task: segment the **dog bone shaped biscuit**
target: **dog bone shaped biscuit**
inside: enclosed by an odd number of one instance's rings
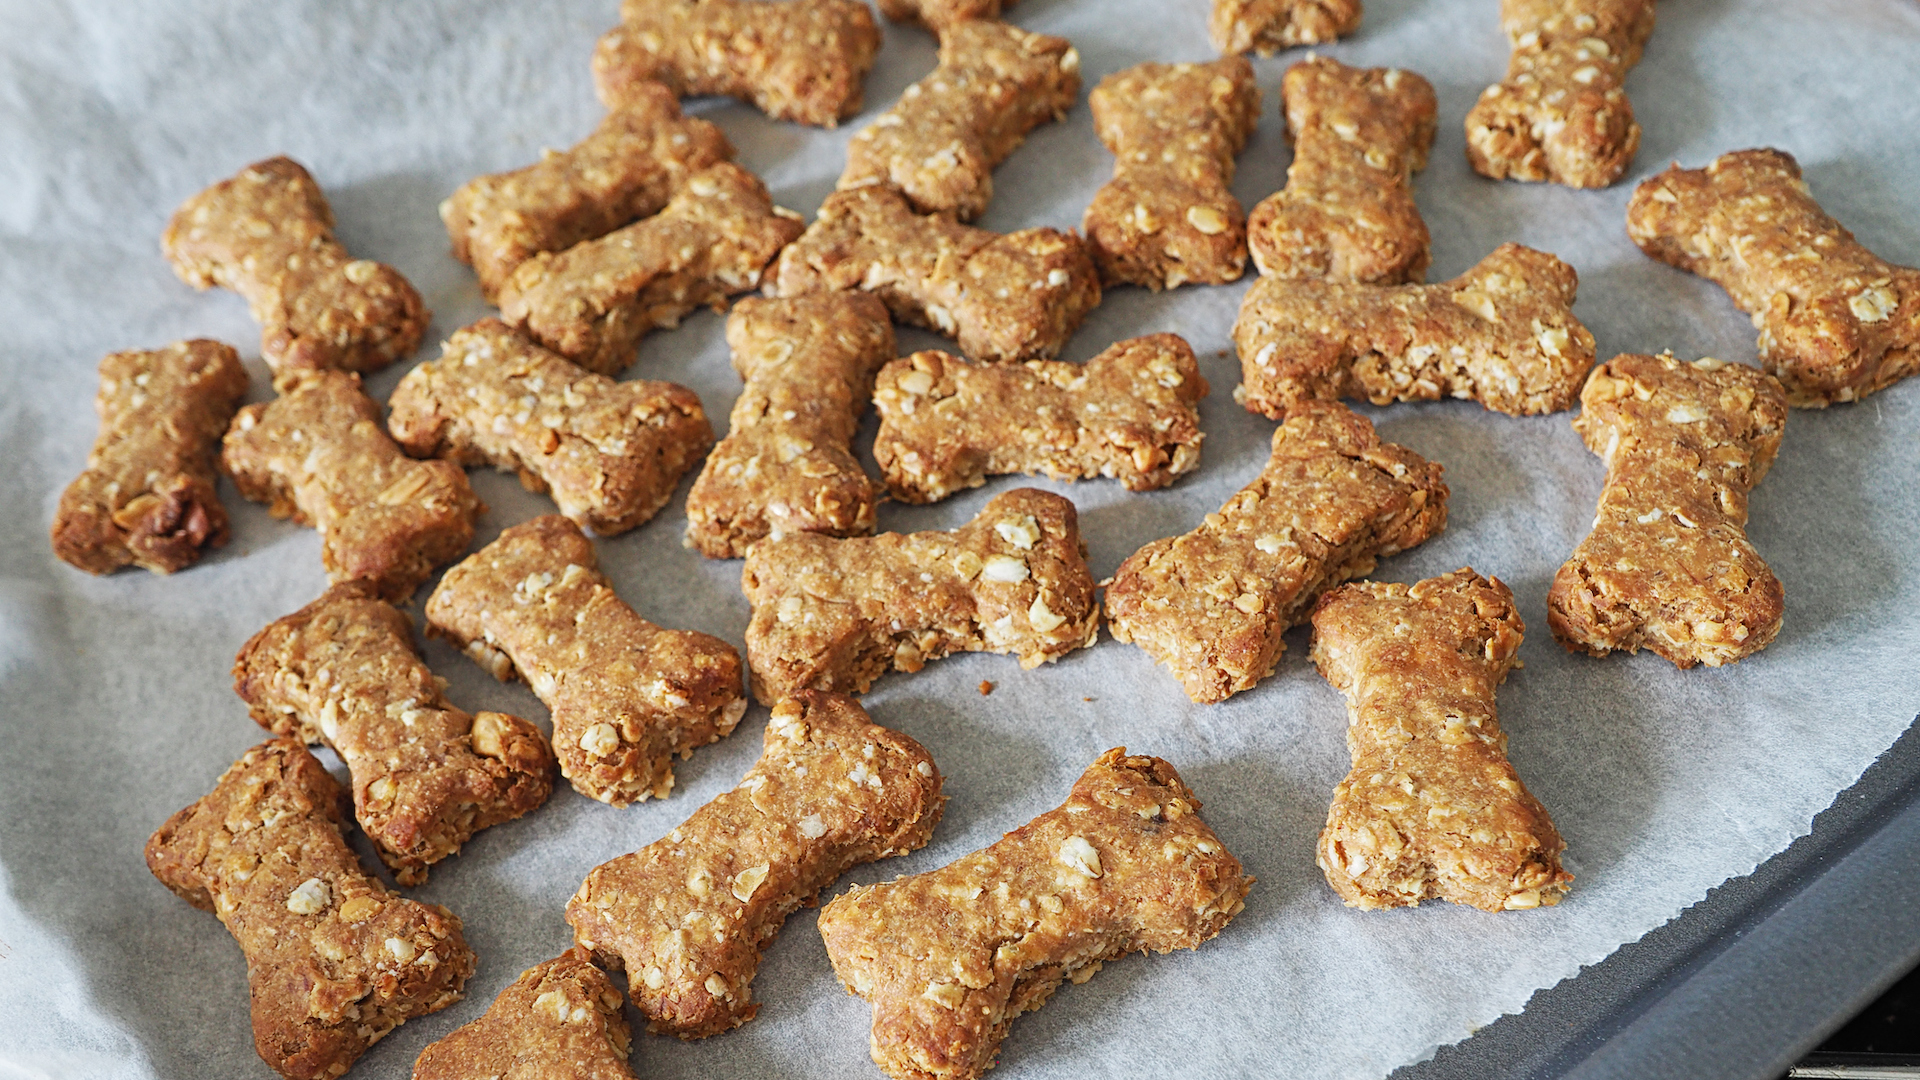
[[[474,1080],[477,1076],[497,1080],[635,1080],[628,1062],[632,1035],[622,1008],[623,997],[606,974],[594,965],[586,950],[576,948],[527,970],[501,993],[483,1015],[428,1046],[416,1062],[411,1080]]]
[[[1208,27],[1213,44],[1224,55],[1237,55],[1253,51],[1264,57],[1295,46],[1328,42],[1357,30],[1363,15],[1362,0],[1214,0]]]

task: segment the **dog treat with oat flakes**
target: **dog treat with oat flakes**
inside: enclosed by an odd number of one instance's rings
[[[598,570],[594,547],[570,519],[550,514],[505,530],[495,541],[447,572],[425,605],[430,634],[448,639],[503,682],[518,674],[551,710],[554,748],[562,771],[579,793],[616,807],[667,795],[673,785],[672,760],[729,734],[745,711],[739,655],[727,642],[703,633],[663,629],[646,620],[615,594],[607,577]]]
[[[1640,184],[1628,206],[1628,234],[1648,255],[1719,283],[1760,328],[1759,351],[1763,366],[1784,385],[1790,405],[1813,408],[1857,399],[1920,372],[1920,270],[1888,263],[1865,248],[1812,198],[1795,159],[1782,151],[1763,149],[1732,152],[1697,170],[1671,169]]]
[[[879,0],[879,7],[886,18],[895,22],[921,26],[938,36],[957,23],[969,20],[998,20],[1004,9],[1013,6],[1016,0]]]
[[[415,1064],[411,1080],[635,1080],[628,1062],[631,1050],[631,1032],[622,1007],[623,997],[606,974],[594,965],[586,950],[576,948],[527,970],[497,997],[485,1014],[426,1047]]]
[[[1324,43],[1349,34],[1358,28],[1363,15],[1362,0],[1214,0],[1209,23],[1211,42],[1225,55],[1237,55],[1253,51],[1264,57],[1295,46]]]
[[[1009,473],[1043,474],[1055,479],[1117,478],[1131,491],[1162,488],[1198,465],[1201,440],[1197,402],[1209,391],[1190,346],[1177,335],[1163,333],[1117,343],[1083,365],[1060,361],[1029,361],[1023,364],[978,364],[936,351],[924,351],[889,364],[880,374],[874,399],[881,421],[873,451],[894,497],[912,503],[934,502],[985,482],[987,476]]]
[[[807,690],[776,705],[766,727],[763,754],[734,789],[713,799],[658,842],[594,868],[568,905],[567,916],[580,946],[592,949],[609,968],[625,968],[633,1001],[654,1032],[692,1039],[713,1036],[751,1020],[758,1010],[751,986],[762,954],[788,917],[852,867],[917,849],[928,841],[943,809],[942,779],[926,750],[913,739],[873,723],[850,696]]]
[[[1395,401],[1467,398],[1509,415],[1534,415],[1570,408],[1594,360],[1594,338],[1572,313],[1578,279],[1574,269],[1551,255],[1508,242],[1456,279],[1436,284],[1387,286],[1261,277],[1245,295],[1233,333],[1244,375],[1235,397],[1250,410],[1278,419],[1304,400],[1360,396],[1379,406]]]
[[[246,954],[255,1048],[265,1063],[290,1080],[331,1080],[345,1072],[372,1044],[409,1019],[437,1011],[458,1000],[476,962],[462,935],[461,921],[443,907],[415,902],[390,892],[378,879],[366,873],[344,837],[347,795],[300,741],[282,738],[256,745],[222,775],[213,792],[172,816],[147,842],[144,858],[155,877],[190,904],[215,913]]]
[[[848,990],[873,1004],[871,1056],[885,1072],[901,1080],[972,1080],[991,1068],[1014,1017],[1040,1007],[1064,981],[1085,982],[1105,963],[1135,951],[1193,949],[1216,935],[1241,910],[1253,880],[1198,815],[1201,803],[1166,760],[1109,750],[1079,778],[1065,804],[1032,820],[990,846],[939,869],[853,890],[827,903],[818,920],[834,971]]]
[[[1592,531],[1558,572],[1548,595],[1549,627],[1567,649],[1598,656],[1645,647],[1682,668],[1732,663],[1765,647],[1776,636],[1783,618],[1783,586],[1745,536],[1749,492],[1767,474],[1783,435],[1788,400],[1778,382],[1760,370],[1707,358],[1687,364],[1672,357],[1625,354],[1597,368],[1582,393],[1582,412],[1573,423],[1590,449],[1602,456],[1609,470]]]
[[[878,491],[850,450],[860,414],[871,397],[874,374],[895,356],[895,340],[887,308],[872,294],[829,292],[780,299],[742,298],[728,316],[727,335],[734,366],[746,385],[732,408],[729,434],[709,456],[687,499],[687,543],[711,558],[740,558],[759,538],[796,532],[816,532],[834,536],[866,535],[873,530]]]
[[[842,539],[803,532],[760,542],[747,553],[742,584],[753,611],[746,636],[753,693],[768,705],[808,688],[861,694],[891,667],[908,673],[953,652],[982,651],[1016,654],[1027,669],[1092,644],[1098,631],[1094,589],[1072,502],[1035,489],[1018,489],[995,496],[971,522],[956,530]]]
[[[207,548],[226,544],[229,520],[215,490],[215,460],[220,439],[247,389],[249,380],[234,348],[213,340],[181,341],[158,351],[132,350],[109,354],[100,365],[101,383],[94,405],[101,425],[84,471],[63,491],[49,537],[57,557],[93,574],[107,574],[130,564],[165,575],[194,564]]]

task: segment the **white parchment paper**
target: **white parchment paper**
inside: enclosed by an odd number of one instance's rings
[[[257,329],[233,294],[196,294],[175,280],[156,250],[164,219],[182,199],[251,161],[285,151],[308,164],[330,196],[350,251],[399,265],[436,311],[432,341],[486,313],[470,272],[450,258],[435,204],[464,180],[578,141],[598,118],[586,65],[595,36],[617,19],[613,1],[0,0],[0,614],[0,1077],[257,1077],[240,955],[218,922],[160,888],[140,861],[147,834],[263,736],[229,688],[230,657],[249,634],[323,590],[317,538],[222,489],[234,516],[234,543],[182,575],[89,577],[54,560],[45,535],[61,487],[82,468],[94,431],[95,364],[106,351],[214,335],[257,357]],[[939,866],[1057,804],[1082,768],[1114,744],[1171,758],[1206,802],[1205,816],[1259,880],[1241,917],[1198,953],[1122,960],[1013,1026],[997,1076],[1380,1076],[1509,1012],[1786,847],[1920,710],[1920,379],[1860,403],[1792,416],[1777,466],[1754,496],[1751,536],[1787,586],[1786,629],[1769,649],[1731,669],[1678,672],[1659,658],[1572,658],[1546,633],[1544,595],[1552,573],[1586,531],[1604,473],[1561,416],[1514,420],[1463,402],[1369,410],[1383,434],[1445,464],[1453,495],[1447,532],[1377,571],[1403,582],[1469,565],[1510,582],[1532,629],[1499,703],[1518,769],[1566,834],[1576,888],[1557,909],[1496,916],[1445,905],[1367,914],[1341,906],[1314,868],[1313,847],[1331,789],[1347,769],[1343,700],[1305,663],[1302,631],[1272,680],[1222,706],[1194,706],[1142,651],[1110,641],[1032,673],[1001,657],[964,656],[881,681],[865,703],[936,754],[953,801],[928,848],[848,875],[863,883]],[[1324,51],[1352,63],[1407,66],[1435,82],[1442,111],[1430,168],[1416,182],[1442,280],[1510,238],[1558,253],[1581,272],[1579,310],[1606,356],[1629,350],[1753,360],[1754,331],[1718,288],[1643,258],[1623,234],[1630,185],[1676,159],[1695,166],[1729,149],[1774,144],[1798,154],[1818,199],[1886,258],[1920,264],[1919,8],[1907,0],[1670,0],[1629,88],[1646,137],[1628,179],[1601,193],[1482,181],[1464,164],[1462,116],[1507,60],[1492,0],[1371,0],[1359,34]],[[762,708],[730,739],[681,764],[673,797],[617,812],[563,790],[529,818],[485,832],[412,894],[453,908],[480,958],[467,1000],[378,1044],[354,1075],[404,1077],[422,1046],[478,1015],[517,973],[570,943],[561,908],[591,866],[654,840],[739,777],[758,753]],[[1076,501],[1099,576],[1145,541],[1187,529],[1261,469],[1272,424],[1234,406],[1229,331],[1244,285],[1163,293],[1113,290],[1067,349],[1082,360],[1119,338],[1170,329],[1190,338],[1211,381],[1203,466],[1170,491],[1135,496],[1106,481],[1052,486]],[[754,983],[759,1019],[699,1044],[642,1035],[633,1058],[641,1076],[877,1076],[865,1051],[869,1009],[834,980],[809,911],[791,919]],[[847,136],[933,65],[930,37],[890,26],[863,117],[834,133],[783,125],[728,101],[690,106],[720,124],[784,204],[811,215],[838,175]],[[647,527],[599,546],[622,595],[655,620],[741,640],[747,618],[736,562],[708,562],[683,548],[680,500]],[[1020,0],[1014,21],[1074,40],[1089,80],[1144,60],[1208,59],[1204,0]],[[999,170],[987,227],[1072,226],[1110,170],[1082,98],[1064,122],[1041,129]],[[647,338],[632,373],[690,384],[720,425],[737,390],[715,314]],[[1277,107],[1285,56],[1257,64],[1267,103],[1235,188],[1248,205],[1282,185],[1290,155]],[[435,642],[427,655],[459,704],[546,719],[544,707]],[[550,507],[501,474],[481,473],[482,541]],[[949,527],[970,517],[1007,479],[939,506],[883,508],[884,529]],[[407,364],[369,380],[383,398]],[[902,349],[939,343],[909,331]]]

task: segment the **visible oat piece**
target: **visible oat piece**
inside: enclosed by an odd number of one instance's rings
[[[310,369],[376,370],[414,352],[431,317],[413,286],[392,266],[352,258],[333,236],[334,217],[326,199],[306,169],[289,158],[279,157],[256,163],[188,200],[171,218],[162,239],[163,251],[179,277],[200,290],[219,284],[242,295],[262,328],[262,354],[278,380],[292,372]]]
[[[852,138],[848,146],[848,163],[836,186],[844,190],[880,185],[898,189],[918,213],[952,212],[961,220],[971,220],[983,212],[993,193],[992,170],[1018,147],[1028,133],[1040,124],[1065,117],[1080,89],[1079,56],[1065,39],[1031,32],[991,19],[950,23],[940,31],[939,67],[907,90],[897,104]]]
[[[528,490],[550,493],[563,514],[603,535],[613,535],[643,524],[670,500],[681,476],[698,462],[713,440],[712,428],[695,393],[673,383],[642,380],[619,381],[588,371],[526,340],[501,321],[487,318],[455,333],[444,345],[442,359],[417,366],[404,377],[390,398],[389,429],[409,454],[438,456],[467,466],[489,464],[517,473]]]
[[[727,335],[735,369],[746,384],[732,409],[729,434],[709,456],[687,499],[687,542],[710,558],[739,558],[761,537],[814,531],[835,536],[866,535],[874,526],[878,489],[850,451],[858,420],[871,396],[875,372],[895,356],[894,334],[887,310],[877,298],[865,293],[824,293],[784,299],[742,298],[728,316]]]
[[[1250,62],[1233,57],[1206,64],[1142,64],[1103,78],[1088,97],[1097,133],[1115,156],[1115,178],[1099,190],[1084,217],[1083,226],[1105,283],[1131,283],[1157,290],[1191,282],[1218,285],[1241,277],[1247,255],[1245,212],[1230,190],[1236,159],[1258,122],[1260,94]]]
[[[172,816],[146,843],[145,862],[160,881],[190,904],[216,914],[246,954],[255,1048],[265,1063],[291,1080],[333,1080],[394,1027],[457,1001],[476,961],[462,936],[460,920],[444,908],[399,897],[363,869],[344,837],[346,794],[304,746],[294,739],[274,739],[253,748],[223,774],[213,792]]]
[[[1745,537],[1749,493],[1771,466],[1783,434],[1788,401],[1776,380],[1755,369],[1708,358],[1685,364],[1672,357],[1623,354],[1602,365],[1587,382],[1575,428],[1609,468],[1592,532],[1557,573],[1548,596],[1550,629],[1567,649],[1598,656],[1645,647],[1685,669],[1699,662],[1718,667],[1754,653],[1774,640],[1783,618],[1783,586]]]
[[[1261,277],[1246,294],[1233,332],[1244,375],[1236,396],[1248,409],[1278,419],[1304,400],[1359,396],[1379,406],[1397,401],[1467,398],[1510,415],[1534,415],[1570,408],[1594,358],[1594,338],[1572,313],[1578,281],[1574,269],[1551,255],[1508,242],[1456,279],[1432,285],[1383,286]]]
[[[939,869],[851,891],[825,905],[818,922],[835,972],[847,988],[873,1004],[871,1053],[879,1067],[900,1080],[971,1080],[989,1069],[1014,1017],[1041,1006],[1064,981],[1085,982],[1106,962],[1136,951],[1198,948],[1241,911],[1252,880],[1198,814],[1201,804],[1168,762],[1117,749],[1108,751],[1077,780],[1066,804],[1032,820],[994,844]]]
[[[908,673],[952,652],[985,651],[1016,654],[1028,669],[1094,643],[1098,614],[1074,506],[1062,497],[1034,489],[1017,489],[994,497],[971,522],[952,532],[888,533],[868,538],[837,539],[803,532],[760,542],[747,554],[742,585],[753,610],[746,637],[753,692],[762,703],[771,704],[807,688],[862,693],[891,667]]]
[[[635,86],[657,81],[681,96],[720,95],[746,100],[774,118],[830,128],[861,110],[863,80],[872,67],[882,38],[869,8],[858,0],[624,0],[621,6],[622,25],[600,38],[593,59],[594,76],[603,101],[620,101]]]
[[[1101,296],[1098,271],[1083,241],[1074,232],[1034,227],[1003,235],[957,223],[946,215],[917,215],[897,191],[874,187],[828,195],[814,223],[781,254],[769,291],[778,296],[860,289],[878,294],[897,320],[956,338],[963,353],[980,360],[1038,360],[1055,356]]]
[[[380,426],[380,408],[362,389],[358,375],[336,371],[294,372],[281,381],[281,396],[271,402],[249,405],[238,412],[224,439],[220,465],[247,498],[267,503],[270,514],[314,527],[321,533],[323,562],[331,581],[364,580],[384,599],[402,601],[440,565],[460,556],[472,539],[475,520],[484,509],[459,466],[443,461],[420,461],[407,457]]]
[[[553,787],[554,757],[539,729],[520,717],[495,712],[467,713],[446,700],[442,681],[425,666],[412,641],[410,619],[358,581],[335,585],[314,602],[258,631],[239,651],[233,667],[235,689],[260,724],[276,734],[330,746],[349,767],[357,820],[401,885],[424,884],[430,865],[453,854],[478,830],[519,817],[543,803]]]
[[[1719,283],[1758,326],[1762,365],[1784,385],[1791,406],[1816,407],[1855,400],[1920,371],[1920,270],[1889,263],[1872,254],[1813,200],[1796,161],[1783,151],[1760,149],[1727,153],[1700,170],[1670,169],[1640,184],[1628,207],[1628,234],[1648,255]]]
[[[1171,669],[1193,701],[1215,703],[1253,686],[1273,672],[1285,648],[1284,631],[1308,619],[1313,603],[1330,587],[1372,571],[1377,559],[1420,544],[1445,528],[1448,494],[1442,467],[1397,444],[1382,442],[1366,419],[1335,402],[1308,401],[1291,410],[1273,437],[1271,458],[1263,472],[1190,533],[1151,542],[1124,560],[1105,589],[1108,626],[1116,640],[1132,641]]]
[[[248,379],[234,348],[216,341],[196,338],[153,351],[133,350],[109,354],[100,364],[101,384],[94,403],[101,425],[84,471],[64,489],[49,535],[55,554],[71,565],[94,574],[107,574],[130,564],[165,575],[194,564],[206,549],[226,544],[229,520],[215,490],[215,458],[219,441],[247,389]]]
[[[1030,361],[1023,364],[982,364],[928,350],[889,364],[880,374],[874,399],[881,421],[873,451],[894,497],[912,503],[933,502],[984,483],[987,476],[1009,473],[1044,474],[1054,479],[1117,478],[1131,491],[1162,488],[1198,465],[1201,440],[1197,405],[1209,389],[1190,346],[1177,335],[1163,333],[1117,343],[1083,365],[1060,361]]]
[[[598,374],[615,375],[633,362],[636,342],[651,329],[675,327],[682,316],[703,305],[724,309],[727,297],[755,288],[775,255],[805,229],[801,217],[774,204],[762,181],[732,163],[721,163],[695,174],[660,213],[558,253],[540,252],[518,265],[502,288],[498,300],[505,321],[570,360]]]
[[[616,806],[667,795],[673,785],[672,760],[729,734],[745,711],[738,653],[727,643],[704,633],[664,629],[647,621],[616,596],[606,576],[597,569],[594,547],[571,520],[550,514],[505,530],[495,541],[447,572],[425,606],[430,634],[447,638],[502,681],[519,675],[552,711],[554,749],[562,772],[582,795]]]
[[[1311,57],[1290,67],[1282,83],[1288,130],[1296,148],[1285,188],[1257,204],[1247,220],[1248,243],[1261,275],[1379,284],[1422,282],[1430,262],[1430,236],[1411,192],[1411,174],[1425,167],[1433,137],[1437,104],[1432,86],[1418,74],[1395,68],[1352,68],[1329,58]]]
[[[942,779],[927,751],[913,739],[873,723],[852,697],[803,690],[775,707],[766,728],[763,754],[734,789],[713,799],[658,842],[594,868],[566,909],[580,945],[593,950],[610,968],[625,968],[633,1001],[654,1032],[690,1039],[713,1036],[744,1023],[758,1012],[751,985],[763,952],[789,916],[852,867],[918,849],[928,841],[943,809]]]
[[[1211,42],[1225,55],[1243,54],[1252,51],[1264,57],[1296,46],[1329,42],[1356,31],[1363,17],[1362,0],[1214,0],[1209,23]]]
[[[635,1080],[628,1061],[631,1050],[631,1033],[622,1008],[623,997],[606,974],[594,965],[587,950],[576,948],[527,970],[497,997],[485,1014],[426,1047],[413,1067],[414,1080]]]
[[[1620,177],[1636,153],[1642,133],[1623,88],[1626,72],[1638,62],[1655,23],[1654,0],[1501,0],[1502,24],[1513,48],[1506,80],[1485,90],[1465,120],[1467,158],[1475,171],[1490,178],[1554,182],[1578,188],[1605,188]]]
[[[1524,627],[1507,585],[1464,569],[1411,585],[1366,582],[1346,585],[1324,596],[1315,607],[1311,657],[1326,678],[1349,697],[1351,772],[1336,788],[1316,858],[1331,887],[1351,906],[1367,909],[1409,906],[1434,897],[1491,911],[1529,909],[1557,903],[1573,879],[1559,864],[1564,844],[1546,811],[1520,781],[1506,756],[1507,741],[1496,716],[1496,688],[1516,664]]]

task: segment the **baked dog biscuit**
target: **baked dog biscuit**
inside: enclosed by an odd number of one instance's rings
[[[1598,656],[1645,647],[1684,669],[1700,663],[1718,667],[1754,653],[1774,640],[1783,618],[1783,586],[1745,536],[1749,493],[1768,472],[1781,440],[1788,404],[1775,379],[1753,368],[1707,358],[1687,364],[1672,357],[1626,354],[1606,362],[1588,380],[1574,427],[1609,468],[1592,532],[1557,573],[1548,596],[1550,629],[1567,649]]]
[[[484,508],[457,464],[409,459],[380,426],[380,406],[365,394],[358,375],[337,371],[292,372],[280,382],[281,397],[241,408],[224,438],[220,465],[247,498],[267,503],[270,514],[316,528],[321,533],[323,563],[331,581],[365,580],[386,600],[402,601],[439,566],[461,555],[473,537],[475,521]]]
[[[462,935],[461,921],[444,908],[399,897],[364,870],[344,837],[346,793],[302,744],[284,737],[255,746],[223,774],[213,792],[173,815],[146,843],[148,869],[167,887],[196,907],[215,913],[246,955],[256,1051],[268,1065],[290,1080],[329,1080],[342,1074],[375,1042],[409,1019],[437,1011],[458,1000],[476,961]]]
[[[1197,813],[1202,805],[1168,762],[1117,749],[1108,751],[1077,780],[1066,804],[1032,820],[993,844],[940,869],[852,890],[825,905],[818,923],[836,974],[847,988],[873,1004],[872,1057],[885,1072],[901,1080],[971,1080],[989,1069],[1014,1017],[1040,1007],[1064,981],[1085,982],[1107,962],[1136,951],[1198,948],[1241,911],[1252,880]]]
[[[631,1050],[631,1032],[622,1008],[623,996],[585,950],[576,948],[527,970],[497,997],[485,1014],[426,1047],[415,1064],[412,1080],[635,1080],[628,1061]]]
[[[872,187],[829,194],[813,224],[780,255],[770,291],[777,296],[860,289],[876,293],[897,320],[956,338],[962,351],[972,358],[989,361],[1040,359],[1055,356],[1101,296],[1098,271],[1083,241],[1075,233],[1040,226],[1003,235],[957,223],[946,215],[917,215],[897,191]]]
[[[1245,295],[1233,335],[1242,362],[1243,382],[1235,395],[1248,409],[1278,419],[1303,400],[1360,396],[1377,405],[1449,397],[1477,400],[1487,408],[1513,415],[1535,415],[1569,408],[1594,360],[1594,338],[1572,313],[1578,278],[1573,268],[1549,254],[1507,242],[1459,277],[1438,284],[1385,286],[1261,277]]]
[[[1230,188],[1237,158],[1257,124],[1261,96],[1249,61],[1232,57],[1205,64],[1142,64],[1103,78],[1088,97],[1098,135],[1115,157],[1115,178],[1098,191],[1082,224],[1105,283],[1131,283],[1157,290],[1191,282],[1215,285],[1239,279],[1246,263],[1246,215]]]
[[[430,865],[453,854],[478,830],[519,817],[544,802],[553,787],[554,757],[539,729],[522,718],[494,712],[467,713],[446,700],[443,683],[424,664],[412,641],[410,619],[358,581],[331,586],[318,600],[260,630],[238,651],[233,668],[234,686],[256,721],[276,734],[330,746],[349,767],[356,818],[401,885],[424,884]]]
[[[850,450],[860,414],[871,397],[874,374],[895,355],[894,334],[886,307],[871,294],[819,293],[784,299],[742,298],[729,314],[727,330],[733,365],[745,384],[731,411],[729,435],[710,454],[687,499],[687,543],[711,558],[737,558],[762,537],[793,532],[817,532],[835,536],[865,535],[873,530],[878,491]]]
[[[100,365],[101,384],[94,403],[101,425],[84,471],[64,489],[49,535],[55,554],[71,565],[94,574],[106,574],[131,564],[165,575],[194,564],[206,549],[226,544],[229,520],[215,490],[215,459],[219,441],[248,387],[248,377],[234,349],[217,341],[196,338],[153,351],[133,350],[109,354]]]
[[[1272,673],[1285,649],[1284,631],[1306,620],[1318,596],[1339,583],[1371,572],[1377,559],[1420,544],[1445,528],[1448,494],[1440,466],[1399,445],[1381,441],[1369,421],[1336,402],[1307,401],[1291,411],[1273,437],[1271,457],[1264,471],[1192,532],[1151,542],[1124,560],[1106,587],[1108,628],[1117,640],[1134,642],[1171,670],[1194,701],[1212,703],[1252,687]]]
[[[441,457],[466,466],[489,464],[518,474],[528,490],[550,493],[563,514],[605,536],[627,531],[650,519],[671,497],[681,477],[714,441],[711,426],[695,393],[673,383],[643,380],[619,381],[584,369],[522,337],[505,324],[489,317],[455,333],[444,345],[442,359],[417,366],[404,377],[390,398],[389,428],[396,441],[412,455]]]
[[[188,200],[172,216],[162,238],[163,251],[179,277],[199,290],[219,285],[242,295],[262,329],[262,355],[278,380],[291,372],[310,369],[376,370],[414,352],[431,317],[414,287],[394,267],[351,257],[333,235],[334,218],[328,202],[307,170],[287,157],[276,157],[250,166]]]
[[[429,633],[451,641],[503,682],[518,674],[551,710],[554,748],[562,771],[579,793],[616,807],[667,795],[673,785],[672,760],[729,734],[745,711],[738,653],[727,643],[704,633],[663,629],[645,620],[616,596],[606,576],[598,570],[594,547],[571,520],[550,514],[505,530],[495,541],[447,572],[425,605]]]
[[[1214,0],[1209,23],[1211,42],[1226,56],[1253,51],[1264,57],[1295,46],[1328,42],[1357,30],[1363,15],[1362,0]]]
[[[1513,50],[1506,80],[1485,89],[1465,120],[1467,158],[1475,171],[1490,178],[1554,182],[1578,188],[1605,188],[1620,177],[1636,153],[1642,134],[1622,85],[1628,70],[1638,62],[1655,23],[1655,0],[1501,0],[1502,24]]]
[[[1311,657],[1325,678],[1349,697],[1351,772],[1336,788],[1316,858],[1329,883],[1348,905],[1365,909],[1409,906],[1434,897],[1491,911],[1527,909],[1556,904],[1573,879],[1559,864],[1564,844],[1546,811],[1520,781],[1508,759],[1495,705],[1496,689],[1516,663],[1524,626],[1507,585],[1464,569],[1411,585],[1366,582],[1346,585],[1325,595],[1315,607]]]
[[[1286,116],[1295,151],[1285,188],[1257,204],[1247,220],[1248,243],[1261,275],[1379,284],[1420,283],[1430,263],[1430,235],[1411,193],[1411,174],[1425,167],[1433,137],[1437,106],[1433,87],[1420,75],[1395,68],[1352,68],[1329,58],[1312,57],[1290,66],[1282,82]]]
[[[933,502],[984,483],[988,476],[1009,473],[1044,474],[1054,479],[1117,478],[1131,491],[1162,488],[1197,466],[1202,438],[1197,405],[1209,389],[1190,346],[1177,335],[1163,333],[1117,343],[1083,365],[1060,361],[1030,361],[1023,364],[978,364],[936,351],[924,351],[889,364],[880,374],[874,399],[881,420],[873,451],[894,498],[913,503]]]
[[[746,636],[753,694],[766,705],[808,689],[862,693],[891,667],[908,673],[953,652],[984,651],[1016,654],[1027,669],[1093,643],[1098,631],[1094,589],[1072,502],[1036,489],[1017,489],[994,497],[972,521],[956,530],[842,539],[801,532],[760,542],[747,553],[742,586],[753,609]]]
[[[996,20],[1000,18],[1004,9],[1013,6],[1015,0],[879,0],[880,9],[889,20],[922,26],[938,35],[944,33],[945,29],[959,22],[976,19]]]
[[[1650,256],[1719,283],[1758,326],[1760,362],[1784,385],[1790,405],[1809,408],[1856,400],[1920,371],[1920,270],[1888,263],[1871,253],[1814,201],[1792,156],[1770,148],[1727,153],[1700,170],[1673,168],[1640,184],[1628,207],[1628,235]]]
[[[1031,130],[1048,121],[1061,119],[1074,103],[1080,87],[1079,55],[1065,39],[1034,33],[995,20],[977,19],[948,24],[940,31],[939,66],[905,92],[898,103],[853,137],[848,146],[848,163],[836,186],[844,190],[884,184],[901,192],[917,213],[951,212],[964,222],[982,214],[992,195],[992,170],[1015,150]]]
[[[636,343],[649,330],[676,326],[680,318],[703,304],[722,310],[729,296],[755,288],[773,257],[804,230],[801,217],[774,204],[762,181],[732,163],[721,163],[693,175],[659,214],[559,252],[539,252],[516,267],[500,291],[499,304],[505,321],[573,362],[599,374],[616,375],[633,361]]]
[[[566,907],[579,945],[593,950],[609,968],[625,968],[635,1007],[649,1018],[649,1030],[692,1040],[718,1034],[751,1020],[758,1010],[751,987],[761,957],[788,916],[854,866],[919,849],[928,841],[943,809],[942,779],[926,750],[909,737],[872,723],[852,697],[804,690],[776,706],[766,728],[763,754],[736,788],[710,801],[660,841],[596,867]]]

